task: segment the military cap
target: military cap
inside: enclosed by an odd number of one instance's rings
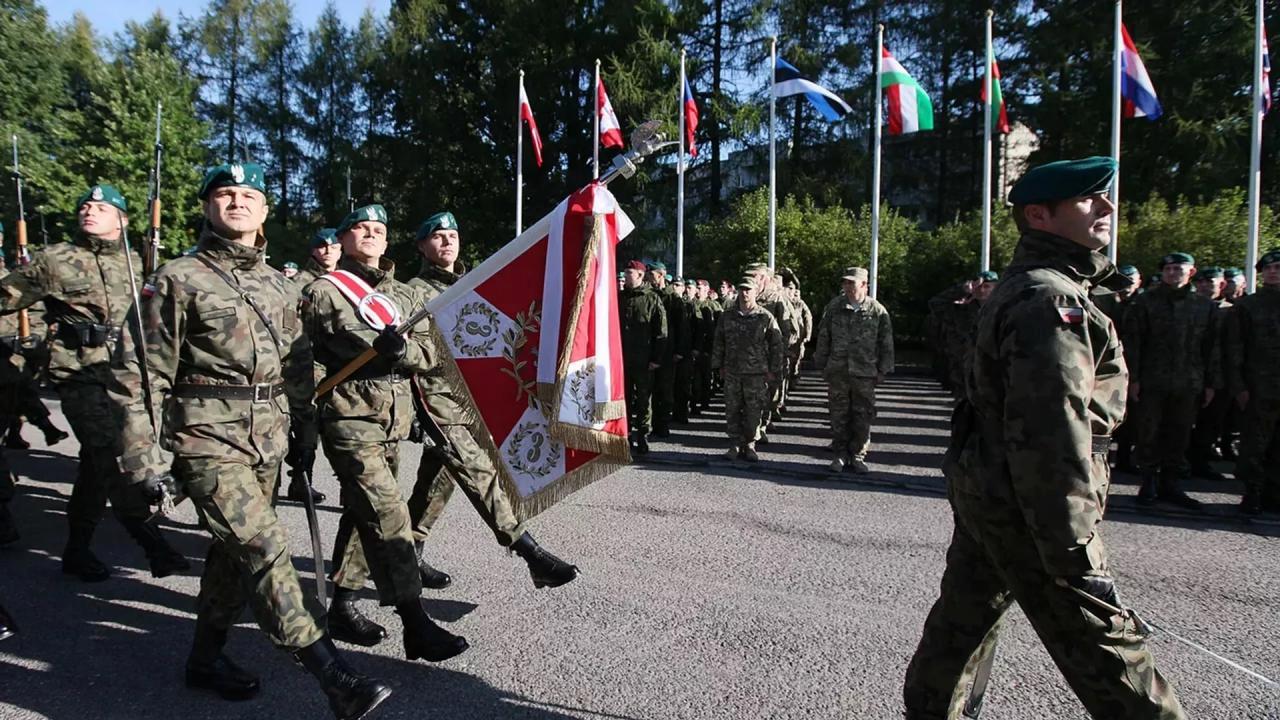
[[[203,200],[207,198],[212,190],[223,187],[246,187],[259,191],[265,195],[265,174],[263,169],[258,163],[246,162],[219,165],[208,169],[199,190],[198,197]]]
[[[283,264],[283,269],[291,269],[298,270],[298,264],[292,261],[288,261]]]
[[[1127,277],[1132,277],[1139,274],[1138,268],[1130,264],[1126,264],[1118,267],[1117,270],[1118,273]]]
[[[673,277],[671,273],[666,273],[665,275],[665,279],[668,283],[673,281]]]
[[[338,244],[337,233],[334,228],[322,228],[316,232],[312,239],[311,248],[314,249],[331,245]]]
[[[103,202],[111,205],[123,212],[127,212],[127,201],[113,185],[99,184],[91,187],[82,194],[77,201],[76,206],[77,210],[88,202]]]
[[[666,269],[665,265],[662,261],[658,260],[652,260],[645,263],[647,270],[656,270],[665,273]]]
[[[1194,265],[1195,261],[1193,256],[1184,252],[1174,252],[1168,254],[1161,258],[1159,265],[1161,269],[1170,264],[1187,264]]]
[[[336,229],[336,234],[341,234],[360,222],[376,222],[387,225],[387,215],[385,209],[379,204],[371,204],[356,209],[347,215]]]
[[[1051,202],[1101,193],[1109,190],[1118,168],[1117,162],[1109,157],[1096,156],[1077,160],[1067,160],[1048,163],[1030,169],[1016,182],[1009,192],[1008,201],[1017,206]]]
[[[0,249],[0,259],[4,259],[6,257],[4,252],[3,249]]]
[[[1228,280],[1233,280],[1237,278],[1243,279],[1245,275],[1242,269],[1235,267],[1229,267],[1224,270],[1224,278]]]
[[[1196,279],[1209,279],[1224,278],[1224,270],[1218,266],[1206,266],[1197,269]]]
[[[685,280],[681,277],[676,277],[673,281],[672,280],[673,284],[677,284],[681,285],[685,284]]]
[[[980,271],[975,279],[985,282],[994,282],[999,280],[999,276],[995,271]]]
[[[625,269],[636,270],[643,272],[646,270],[646,264],[639,260],[631,260],[625,265]]]
[[[1255,270],[1260,270],[1269,264],[1280,262],[1280,248],[1273,248],[1264,254],[1258,261],[1255,266]]]
[[[767,264],[768,263],[758,262],[747,265],[745,269],[745,273],[755,273],[761,271],[771,272]]]
[[[621,271],[620,270],[617,274],[617,279],[621,280],[625,278],[625,273]]]
[[[869,273],[866,269],[859,267],[849,267],[844,270],[842,277],[842,280],[860,281],[867,281],[869,277]]]
[[[739,289],[754,288],[756,287],[754,275],[747,274],[740,278],[735,287]]]
[[[443,211],[435,214],[426,219],[418,230],[414,241],[419,241],[429,236],[437,230],[446,229],[459,229],[456,219],[449,211]]]

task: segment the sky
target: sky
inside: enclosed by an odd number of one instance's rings
[[[122,31],[128,21],[144,21],[158,9],[172,21],[176,21],[180,13],[189,16],[194,16],[202,12],[206,4],[205,0],[135,0],[108,2],[94,2],[90,0],[41,0],[49,15],[51,24],[60,24],[69,21],[77,11],[82,12],[101,36],[109,36]],[[380,16],[385,16],[392,0],[332,0],[346,24],[352,27],[356,24],[366,8],[371,8]],[[293,6],[300,25],[307,28],[311,27],[326,5],[326,0],[294,0]]]

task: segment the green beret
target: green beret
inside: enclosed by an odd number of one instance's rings
[[[257,163],[248,162],[244,163],[229,163],[209,168],[200,187],[198,199],[206,199],[212,190],[224,187],[246,187],[259,191],[265,195],[265,174],[263,168]]]
[[[665,265],[662,261],[658,260],[654,260],[650,261],[646,261],[646,268],[649,270],[657,270],[665,273],[666,269]]]
[[[77,211],[85,204],[89,202],[103,202],[111,205],[123,212],[127,212],[127,202],[118,189],[111,185],[101,184],[92,186],[81,195],[76,204]]]
[[[4,229],[3,223],[1,221],[0,223],[0,233],[3,233]]]
[[[1126,264],[1118,267],[1117,269],[1118,273],[1127,277],[1132,277],[1139,274],[1138,268],[1130,264]]]
[[[292,261],[288,261],[283,264],[283,269],[294,269],[294,270],[298,269],[298,265]]]
[[[665,279],[667,282],[671,282],[673,280],[673,276],[669,273],[665,273]]]
[[[3,250],[4,249],[0,249],[0,259],[1,259],[5,258],[5,254]]]
[[[1096,156],[1078,160],[1059,161],[1037,166],[1027,171],[1014,185],[1008,195],[1009,202],[1016,206],[1044,203],[1092,195],[1108,191],[1117,171],[1118,163],[1110,157]]]
[[[316,232],[312,239],[311,246],[312,249],[333,245],[338,243],[336,230],[332,228],[322,228]]]
[[[1243,278],[1245,274],[1242,269],[1235,267],[1231,267],[1224,270],[1224,278],[1228,280],[1232,280],[1236,278]]]
[[[446,229],[459,229],[456,219],[449,211],[443,211],[435,214],[426,219],[420,227],[415,238],[415,242],[428,237],[437,230]]]
[[[999,277],[997,273],[993,271],[980,271],[978,274],[976,279],[984,282],[994,282],[999,280]]]
[[[387,225],[387,215],[385,209],[379,204],[372,204],[356,209],[346,216],[336,229],[336,234],[341,234],[360,222],[376,222]]]
[[[1174,252],[1164,256],[1160,261],[1160,268],[1163,269],[1166,265],[1173,264],[1189,264],[1194,265],[1195,261],[1193,256],[1184,252]]]
[[[1224,269],[1218,266],[1206,266],[1197,269],[1196,279],[1215,279],[1224,277]]]
[[[1255,270],[1261,271],[1266,266],[1275,263],[1280,262],[1280,248],[1273,248],[1263,255],[1255,265]]]

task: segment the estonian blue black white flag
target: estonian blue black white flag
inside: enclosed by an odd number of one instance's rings
[[[831,122],[837,122],[851,111],[851,107],[833,92],[802,75],[797,69],[778,56],[775,66],[773,92],[774,97],[786,97],[803,94],[825,119]]]

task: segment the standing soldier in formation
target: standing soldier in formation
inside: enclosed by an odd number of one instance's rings
[[[779,327],[783,343],[785,364],[785,348],[794,343],[795,327],[791,306],[774,282],[774,275],[766,263],[756,263],[748,266],[748,273],[756,280],[756,302],[773,316]],[[768,444],[767,434],[778,414],[778,409],[782,402],[784,378],[785,372],[778,372],[769,382],[769,400],[763,418],[763,428],[759,440],[760,444]]]
[[[337,238],[336,230],[332,228],[322,228],[315,233],[311,242],[309,257],[300,271],[293,279],[295,285],[300,291],[316,279],[336,269],[342,254],[342,247]]]
[[[1193,257],[1177,251],[1161,259],[1161,284],[1137,298],[1128,312],[1124,332],[1124,352],[1132,372],[1128,398],[1136,403],[1137,463],[1143,478],[1137,502],[1152,505],[1158,498],[1190,510],[1200,510],[1202,505],[1179,486],[1191,473],[1186,457],[1192,427],[1199,409],[1213,402],[1214,388],[1220,386],[1218,311],[1214,302],[1194,294],[1190,284],[1196,270]]]
[[[787,388],[793,388],[799,377],[801,363],[805,355],[807,343],[812,339],[814,325],[812,312],[808,305],[802,298],[800,285],[798,280],[793,275],[788,288],[789,298],[798,318],[799,335],[797,341],[788,351],[788,369]]]
[[[678,278],[674,284],[673,296],[678,302],[673,303],[680,313],[680,323],[687,335],[683,353],[676,364],[673,380],[673,402],[671,420],[676,423],[687,424],[689,417],[689,408],[692,395],[695,353],[702,339],[699,335],[698,315],[695,306],[696,286],[692,279],[686,282]]]
[[[820,321],[814,356],[815,367],[822,371],[828,385],[828,398],[835,456],[829,466],[832,471],[839,472],[847,465],[858,474],[869,472],[865,459],[870,446],[871,423],[875,415],[875,389],[894,368],[894,353],[892,325],[887,309],[868,294],[868,272],[865,268],[851,267],[845,270],[842,280],[844,294],[827,305]]]
[[[1194,424],[1187,453],[1191,475],[1220,482],[1225,479],[1210,463],[1221,458],[1217,445],[1232,402],[1225,386],[1225,375],[1226,359],[1221,354],[1225,349],[1225,335],[1232,304],[1225,299],[1226,282],[1223,269],[1214,265],[1198,269],[1194,279],[1195,293],[1215,304],[1218,310],[1217,332],[1214,341],[1224,371],[1216,375],[1218,384],[1213,387],[1213,399],[1199,409]]]
[[[133,272],[141,273],[140,259],[123,251],[122,233],[128,221],[126,199],[111,185],[93,185],[77,202],[78,231],[70,242],[54,245],[0,280],[0,311],[20,310],[43,301],[58,330],[52,341],[49,375],[62,401],[62,409],[80,445],[78,469],[67,510],[69,534],[62,561],[62,571],[92,582],[108,579],[111,570],[90,549],[92,537],[110,499],[114,514],[147,555],[153,576],[162,577],[189,569],[188,560],[168,544],[155,522],[149,520],[150,508],[128,489],[115,460],[120,453],[120,425],[107,392],[111,379],[110,361],[133,302],[128,263],[133,263]]]
[[[935,308],[938,320],[937,330],[940,344],[945,355],[945,364],[948,374],[948,384],[954,396],[964,398],[969,351],[972,345],[980,309],[997,286],[999,279],[998,274],[992,271],[982,271],[969,283],[964,284],[971,289],[966,297]]]
[[[1237,299],[1228,318],[1228,386],[1236,405],[1241,411],[1239,426],[1241,437],[1236,476],[1246,485],[1241,507],[1246,514],[1253,515],[1262,512],[1280,512],[1280,247],[1264,254],[1256,265],[1262,284],[1255,293]]]
[[[283,276],[265,264],[262,225],[268,213],[262,168],[254,163],[212,167],[199,189],[206,220],[195,253],[166,262],[149,283],[141,307],[145,368],[139,365],[131,334],[114,356],[115,379],[110,390],[123,415],[123,452],[119,464],[144,502],[161,502],[170,484],[191,500],[204,527],[213,535],[197,600],[195,639],[186,666],[187,686],[212,690],[228,700],[246,700],[259,693],[259,680],[233,663],[224,653],[228,632],[249,605],[256,621],[276,646],[288,652],[318,679],[336,718],[360,718],[392,693],[389,687],[351,671],[306,605],[287,539],[271,501],[285,449],[290,416],[304,427],[313,421],[313,359],[299,319],[295,295]],[[147,395],[156,407],[165,407],[158,442]],[[161,445],[173,451],[172,466],[166,464]]]
[[[991,662],[1002,617],[1015,600],[1088,712],[1095,718],[1178,720],[1185,717],[1173,690],[1157,670],[1130,611],[1124,610],[1108,568],[1100,528],[1109,482],[1107,455],[1110,433],[1124,415],[1127,374],[1119,339],[1110,321],[1090,300],[1089,289],[1113,271],[1102,250],[1109,240],[1112,205],[1105,196],[1117,166],[1109,157],[1046,164],[1028,171],[1009,192],[1015,220],[1022,235],[1003,280],[980,316],[967,397],[956,416],[945,466],[955,524],[939,598],[927,618],[920,643],[907,670],[904,696],[908,720],[976,717],[982,695],[968,690]]]
[[[299,268],[296,262],[288,261],[283,264],[281,271],[282,275],[287,279],[294,280],[299,273]]]
[[[1125,319],[1133,301],[1142,293],[1142,275],[1134,265],[1122,265],[1117,268],[1116,275],[1104,282],[1110,292],[1095,291],[1092,298],[1097,306],[1111,321],[1117,332],[1123,334],[1126,323]],[[1131,403],[1126,418],[1113,432],[1112,436],[1116,446],[1114,465],[1117,471],[1138,472],[1133,462],[1133,450],[1136,439],[1135,424],[1133,417],[1136,404]]]
[[[758,281],[754,275],[747,275],[739,283],[736,304],[722,314],[715,331],[711,364],[719,373],[724,382],[726,424],[730,445],[724,456],[731,460],[740,457],[748,462],[758,462],[757,445],[769,406],[771,384],[784,369],[782,334],[774,317],[756,301]]]
[[[675,293],[673,288],[668,284],[665,264],[660,261],[652,261],[647,264],[648,281],[661,299],[666,319],[666,342],[662,345],[663,354],[659,364],[653,373],[652,404],[653,434],[660,438],[669,438],[673,408],[676,368],[689,353],[692,340],[691,331],[686,322],[681,299]]]
[[[645,282],[646,265],[638,260],[631,260],[625,268],[624,288],[619,297],[619,310],[626,390],[626,399],[632,450],[640,456],[649,452],[647,437],[651,429],[652,411],[651,399],[656,372],[664,361],[668,342],[668,325],[663,300],[652,285]]]
[[[1230,302],[1234,302],[1246,295],[1246,290],[1245,286],[1247,279],[1243,270],[1236,267],[1224,269],[1224,278],[1226,281],[1226,286],[1224,290],[1224,297]]]
[[[437,626],[427,614],[421,600],[422,585],[408,509],[398,486],[399,444],[409,436],[415,414],[410,376],[432,371],[438,362],[425,320],[404,337],[395,326],[426,303],[422,292],[394,279],[394,264],[383,256],[387,249],[387,214],[380,204],[357,208],[336,228],[343,252],[336,270],[311,283],[303,292],[302,318],[317,361],[332,376],[371,347],[378,355],[319,400],[319,429],[324,451],[340,483],[343,512],[335,542],[334,593],[331,626],[336,638],[366,644],[379,640],[385,631],[355,610],[354,597],[372,575],[382,606],[394,606],[402,622],[406,658],[443,661],[467,650],[467,641]]]
[[[692,398],[690,414],[696,416],[709,408],[712,392],[712,376],[711,355],[714,343],[715,328],[719,311],[718,305],[710,296],[711,291],[709,282],[703,278],[696,281],[697,296],[694,302],[697,332],[693,350],[694,358],[694,372]]]

